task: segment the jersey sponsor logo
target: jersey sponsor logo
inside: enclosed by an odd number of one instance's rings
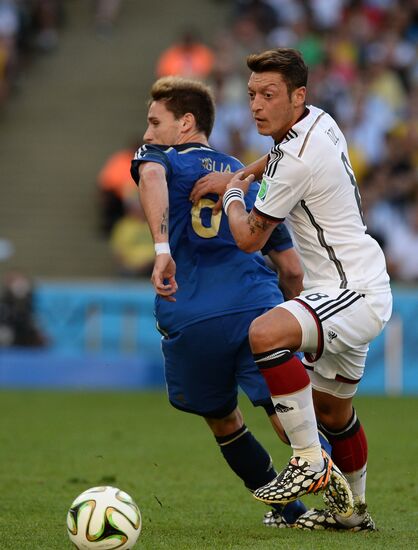
[[[277,403],[274,408],[275,408],[276,412],[281,413],[285,413],[295,409],[293,407],[289,407],[280,403]]]
[[[260,186],[257,197],[259,200],[264,201],[266,197],[269,188],[269,184],[263,177],[263,179]]]

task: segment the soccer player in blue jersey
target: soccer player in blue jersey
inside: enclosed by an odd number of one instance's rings
[[[260,253],[248,254],[239,250],[231,235],[226,217],[222,211],[214,214],[213,209],[218,197],[214,194],[203,197],[195,206],[190,202],[189,195],[197,179],[211,171],[234,172],[242,166],[237,159],[214,150],[207,144],[214,120],[214,103],[210,90],[199,82],[169,77],[158,80],[152,88],[148,116],[148,127],[144,136],[145,145],[138,150],[132,163],[132,176],[139,185],[140,197],[155,243],[156,256],[152,279],[156,292],[156,315],[160,332],[164,335],[162,341],[169,400],[174,407],[203,417],[212,431],[224,457],[230,467],[251,491],[274,479],[275,473],[270,456],[245,425],[237,400],[238,385],[244,390],[253,404],[264,407],[279,435],[287,441],[271,403],[269,391],[253,360],[248,342],[248,329],[253,319],[283,300],[275,273],[267,267]],[[300,292],[302,272],[287,229],[282,225],[266,246],[280,273],[280,282],[289,298]],[[306,508],[297,500],[285,506],[273,505],[264,520],[265,525],[280,526],[292,524]],[[252,207],[259,186],[254,183],[246,199],[248,210]]]

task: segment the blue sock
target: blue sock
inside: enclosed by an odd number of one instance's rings
[[[239,430],[227,436],[214,436],[227,463],[237,476],[241,478],[247,488],[253,491],[273,480],[277,475],[272,463],[270,456],[262,446],[255,438],[244,424]],[[281,512],[285,520],[289,523],[294,523],[298,517],[306,511],[306,508],[301,501],[295,501],[284,505],[272,505],[273,508]]]
[[[332,452],[332,447],[328,440],[320,430],[319,426],[318,428],[318,433],[321,446],[330,457]]]
[[[282,510],[275,507],[281,505],[273,505],[274,508],[279,510],[287,523],[291,524],[295,523],[299,516],[305,513],[307,509],[303,502],[299,500],[297,500],[282,506]]]
[[[275,478],[277,474],[274,468],[269,454],[255,438],[244,424],[240,429],[233,433],[226,436],[214,436],[226,461],[235,474],[242,479],[246,487],[252,491],[266,484]]]

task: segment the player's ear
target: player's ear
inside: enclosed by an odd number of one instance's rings
[[[303,87],[296,88],[292,93],[292,102],[294,107],[298,107],[302,106],[305,102],[306,98],[306,87],[302,86]]]
[[[194,128],[196,125],[196,121],[194,115],[191,113],[185,113],[182,118],[182,126],[184,131],[187,131]]]

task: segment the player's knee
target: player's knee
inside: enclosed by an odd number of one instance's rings
[[[280,335],[275,333],[273,334],[266,321],[263,316],[255,319],[252,322],[249,329],[249,341],[253,353],[257,353],[279,347],[280,345]]]
[[[207,423],[215,436],[221,437],[229,435],[235,432],[240,429],[243,425],[244,421],[240,411],[237,407],[234,411],[225,417],[221,418],[212,418],[204,417]]]
[[[301,328],[299,322],[285,309],[279,307],[273,309],[253,320],[249,329],[249,341],[253,353],[260,353],[274,349],[288,349],[292,351],[299,349],[301,342]]]
[[[322,404],[320,407],[316,406],[315,408],[317,420],[327,429],[333,432],[337,432],[342,429],[346,426],[348,420],[352,414],[352,407],[337,410],[330,405]]]

